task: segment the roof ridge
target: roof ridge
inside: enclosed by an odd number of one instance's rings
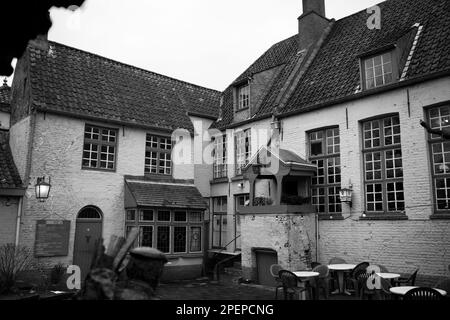
[[[95,57],[121,65],[133,69],[147,73],[166,79],[189,85],[206,91],[210,91],[212,93],[216,93],[220,94],[221,91],[209,88],[172,77],[168,76],[152,71],[123,62],[106,57],[102,56],[99,54],[91,52],[78,48],[72,47],[68,45],[53,41],[49,40],[48,41],[49,44],[63,47],[83,53]],[[30,43],[29,46],[36,50],[42,51],[42,49],[37,47]]]

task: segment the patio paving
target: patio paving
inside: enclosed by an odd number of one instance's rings
[[[234,281],[232,277],[222,276],[220,283],[215,283],[207,280],[201,281],[181,281],[172,283],[162,284],[158,287],[156,294],[159,299],[164,300],[227,300],[231,301],[252,300],[264,300],[269,301],[274,300],[274,288],[255,285],[239,284]],[[330,300],[355,300],[355,297],[339,296],[330,296]],[[279,294],[279,299],[283,299],[283,295],[280,289]]]

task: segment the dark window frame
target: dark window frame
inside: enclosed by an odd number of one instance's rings
[[[146,138],[145,159],[144,172],[146,176],[163,176],[169,177],[173,176],[173,171],[174,167],[173,164],[172,153],[175,143],[171,137],[167,136],[159,135],[151,133],[147,133]],[[170,161],[170,167],[161,166],[161,161],[165,162]],[[170,143],[170,149],[164,148],[163,149],[162,145],[168,146],[167,141],[171,142]],[[162,154],[166,157],[169,156],[170,160],[165,159],[167,158],[162,159]],[[151,157],[151,153],[156,153],[156,158]],[[156,167],[151,163],[156,159]],[[156,168],[156,172],[152,172],[152,168]],[[152,138],[156,138],[156,142],[150,139]],[[161,169],[162,167],[165,173],[161,173]],[[171,173],[167,173],[167,169],[168,167]],[[156,143],[156,147],[152,147],[154,143]]]
[[[450,219],[450,204],[448,209],[439,209],[436,186],[437,186],[437,180],[440,178],[445,180],[450,179],[450,173],[446,168],[446,172],[441,174],[437,174],[435,170],[435,161],[433,149],[433,145],[441,144],[444,155],[443,160],[443,165],[446,166],[445,157],[445,150],[444,143],[450,143],[450,141],[446,140],[442,137],[427,133],[427,143],[429,150],[431,175],[432,183],[431,187],[432,193],[433,212],[431,218],[432,219]],[[430,115],[431,111],[435,109],[439,109],[439,110],[443,107],[450,107],[450,100],[435,104],[424,108],[426,121],[432,129],[450,128],[450,126],[442,126],[442,122],[439,128],[433,126]],[[441,116],[441,111],[439,111]]]
[[[113,128],[87,123],[86,123],[84,127],[83,138],[83,142],[82,161],[81,166],[82,170],[87,170],[107,172],[117,172],[117,167],[119,130],[117,128]],[[113,147],[114,151],[113,155],[114,157],[114,161],[106,160],[107,164],[113,162],[113,168],[101,168],[102,160],[102,147]],[[115,142],[105,141],[102,139],[104,129],[115,133]],[[91,157],[93,151],[92,149],[93,145],[97,147],[97,159],[96,161],[97,163],[95,167],[91,166],[91,162],[93,161]],[[98,139],[87,138],[87,134],[98,135]],[[92,131],[88,133],[88,128],[97,129],[99,133],[95,133]],[[84,157],[86,152],[90,152],[89,158]],[[89,151],[85,148],[88,144],[90,147]],[[85,165],[85,161],[89,161],[90,165]],[[108,150],[107,157],[110,155]],[[112,137],[109,134],[108,132],[108,137]]]
[[[212,197],[212,204],[211,208],[212,208],[211,212],[212,216],[212,222],[211,220],[212,226],[211,228],[212,232],[211,243],[211,247],[214,249],[222,249],[220,250],[227,249],[221,245],[227,243],[223,243],[222,235],[223,231],[223,229],[222,229],[224,225],[223,220],[224,218],[228,219],[228,197],[226,196],[220,196],[218,197]],[[215,200],[218,199],[222,199],[222,203],[221,206],[224,206],[223,200],[226,200],[226,204],[225,211],[216,211]],[[214,232],[216,232],[218,231],[219,235],[219,241],[218,239],[219,246],[215,246],[215,241]],[[219,226],[219,230],[215,229],[216,217],[220,218],[219,219],[220,224]],[[228,225],[228,221],[227,219],[227,223]]]
[[[136,218],[134,221],[126,219],[125,226],[126,234],[133,227],[137,227],[139,231],[138,237],[136,240],[135,246],[142,246],[142,240],[141,227],[152,227],[152,248],[158,248],[158,235],[159,231],[158,227],[169,227],[169,252],[163,252],[168,256],[196,256],[203,255],[205,249],[204,246],[203,240],[205,236],[205,224],[204,213],[202,210],[186,209],[156,208],[128,208],[125,210],[126,214],[130,211],[135,211]],[[183,252],[175,252],[175,228],[184,227],[186,231],[185,246],[186,250]],[[200,251],[191,251],[191,244],[193,234],[192,228],[200,228]],[[153,221],[143,221],[140,219],[142,212],[147,210],[153,212]],[[166,211],[170,212],[170,221],[158,221],[158,212],[162,212]],[[175,221],[175,212],[182,212],[186,212],[186,221]],[[191,218],[191,213],[198,215],[200,214],[201,220],[197,220],[193,221]]]
[[[335,216],[338,218],[342,216],[342,205],[339,196],[339,192],[342,186],[342,174],[341,151],[341,141],[340,126],[332,126],[328,127],[316,129],[307,132],[307,136],[309,157],[309,161],[318,164],[322,160],[324,165],[323,167],[324,173],[323,177],[324,183],[318,183],[314,184],[315,179],[318,179],[323,176],[316,175],[311,182],[311,191],[313,204],[321,217]],[[340,177],[339,182],[330,183],[329,176],[329,171],[330,167],[328,165],[331,160],[335,163],[332,167],[334,170],[334,177]],[[319,143],[320,140],[322,150],[320,154],[312,154],[312,141]],[[325,210],[321,212],[319,207],[314,204],[315,198],[321,199],[321,195],[325,199],[324,206]],[[331,211],[330,198],[333,197],[337,200],[334,205],[335,209],[335,212]],[[321,137],[320,139],[312,140],[312,135],[316,135],[320,133]],[[330,188],[334,188],[336,191],[333,196],[330,193]],[[333,144],[328,144],[328,138],[333,139]],[[329,131],[334,132],[332,136],[328,137],[328,133]],[[334,138],[339,138],[339,142],[337,145]],[[336,168],[341,169],[337,175],[336,173]],[[333,148],[333,152],[329,152],[329,147]],[[324,190],[324,194],[319,193],[321,189]],[[336,160],[339,160],[339,164],[336,165]],[[337,130],[338,135],[334,135],[336,130]],[[318,197],[313,196],[317,192]],[[336,148],[338,148],[338,152],[336,152]]]
[[[401,133],[402,133],[400,116],[397,112],[393,114],[387,114],[360,121],[361,125],[362,139],[362,163],[364,202],[364,211],[367,218],[382,218],[397,217],[400,219],[406,218],[406,206],[404,176],[404,166]],[[392,132],[390,136],[393,138],[392,144],[386,144],[386,135],[385,130],[390,127],[385,125],[385,121],[389,119],[392,121],[394,118],[398,118],[398,124],[391,123],[390,128],[399,127],[399,134]],[[388,192],[388,184],[398,184],[399,182],[403,185],[403,192],[395,191],[396,201],[389,201]],[[379,152],[380,158],[376,162],[380,162],[380,169],[375,169],[375,163],[371,161],[373,170],[367,170],[366,155],[372,154],[372,157]],[[374,189],[374,201],[370,201],[374,204],[374,211],[369,211],[368,190],[368,185],[373,185]],[[398,205],[396,202],[403,202],[403,210],[399,210],[389,211],[389,202],[394,202]],[[400,177],[387,178],[387,170],[393,170],[395,175],[396,170],[401,170],[402,174]],[[395,166],[395,160],[400,160],[395,158],[395,151],[401,150],[401,167]],[[393,161],[393,168],[387,169],[387,153],[391,151],[394,157],[388,161]],[[375,186],[381,184],[381,190],[382,200],[376,201],[376,193]],[[379,179],[368,179],[367,176],[368,171],[373,173],[380,172],[381,175]],[[378,122],[378,125],[379,137],[373,136],[373,126],[374,122]],[[370,138],[366,138],[366,131],[365,127],[366,123],[371,125],[371,134]],[[376,203],[382,203],[382,210],[376,210]],[[403,193],[403,200],[397,200],[398,193]],[[395,143],[395,136],[399,136],[399,142]],[[366,147],[366,142],[370,140],[370,147]],[[379,145],[374,145],[375,140],[379,140]]]

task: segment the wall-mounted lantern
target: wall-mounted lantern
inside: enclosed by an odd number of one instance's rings
[[[351,208],[352,206],[352,197],[353,191],[351,187],[349,188],[344,188],[340,190],[340,197],[341,203],[348,203]]]
[[[40,202],[44,202],[49,198],[50,190],[51,190],[50,177],[47,183],[44,177],[46,176],[42,177],[37,178],[37,182],[35,186],[36,197]]]

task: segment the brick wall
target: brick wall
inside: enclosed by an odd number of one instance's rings
[[[320,234],[319,261],[325,263],[334,256],[341,256],[349,262],[357,263],[366,260],[384,265],[390,270],[402,273],[410,273],[417,267],[421,267],[421,275],[436,276],[448,275],[447,266],[450,262],[450,234],[450,220],[430,220],[430,216],[433,212],[433,204],[431,170],[426,133],[419,124],[420,119],[424,119],[424,107],[440,102],[450,100],[450,79],[446,78],[410,87],[410,115],[408,109],[407,89],[401,89],[336,106],[293,117],[283,120],[283,136],[282,147],[293,151],[306,158],[307,131],[329,126],[339,125],[341,140],[342,186],[347,187],[351,182],[354,191],[353,206],[350,211],[349,205],[343,205],[344,221],[321,221],[320,226]],[[363,221],[359,219],[364,211],[364,193],[361,149],[362,145],[360,121],[368,118],[395,112],[399,113],[401,125],[404,179],[407,221]],[[348,109],[349,121],[347,130],[346,109]]]

